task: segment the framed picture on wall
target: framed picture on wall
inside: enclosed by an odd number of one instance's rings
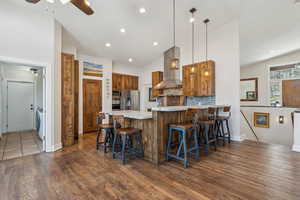
[[[254,125],[255,127],[264,128],[269,128],[270,126],[270,114],[268,113],[264,113],[254,112]]]
[[[149,101],[151,102],[155,102],[156,100],[156,98],[153,98],[152,93],[152,88],[149,88]]]

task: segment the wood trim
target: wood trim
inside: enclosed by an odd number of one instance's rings
[[[86,76],[100,77],[103,77],[103,74],[92,73],[88,72],[84,72],[83,75]]]
[[[258,78],[248,78],[246,79],[240,79],[240,81],[247,81],[254,80],[255,82],[255,87],[256,99],[249,99],[251,100],[247,99],[240,99],[240,101],[258,101]]]
[[[74,144],[74,123],[75,125],[74,116],[74,103],[75,99],[74,88],[74,55],[70,54],[62,53],[61,56],[61,75],[62,79],[61,88],[61,96],[62,100],[61,104],[62,120],[61,129],[62,135],[61,133],[63,147],[64,146],[69,146]]]

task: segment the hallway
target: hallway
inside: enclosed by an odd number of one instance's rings
[[[0,161],[29,155],[40,153],[42,150],[42,142],[38,137],[36,131],[26,131],[22,132],[16,132],[4,134],[2,140],[0,140]]]

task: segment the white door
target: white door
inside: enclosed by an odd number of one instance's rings
[[[8,125],[7,130],[9,132],[21,131],[26,130],[32,130],[34,127],[34,87],[33,83],[23,82],[18,82],[8,81],[7,90],[7,125]]]

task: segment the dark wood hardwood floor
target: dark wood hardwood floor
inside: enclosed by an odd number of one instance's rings
[[[25,199],[60,199],[75,200],[101,199],[105,200],[116,199],[150,200],[155,199],[184,199],[256,199],[261,200],[265,199],[292,200],[300,200],[300,154],[292,152],[288,149],[282,146],[262,144],[246,141],[241,143],[235,142],[224,147],[219,147],[217,152],[212,152],[208,157],[202,156],[200,162],[192,161],[190,168],[184,169],[181,163],[171,161],[157,167],[146,161],[136,159],[124,166],[118,160],[114,160],[107,154],[95,151],[95,134],[89,134],[84,136],[83,140],[78,144],[54,153],[44,153],[0,162],[0,200]]]

